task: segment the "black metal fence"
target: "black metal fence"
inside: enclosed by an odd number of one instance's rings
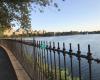
[[[0,43],[11,50],[22,65],[31,78],[33,80],[100,80],[100,59],[95,59],[92,55],[92,53],[90,49],[90,45],[88,45],[88,48],[87,55],[85,55],[81,54],[80,46],[78,43],[77,48],[77,53],[75,53],[73,52],[71,42],[69,45],[69,51],[66,51],[65,43],[63,43],[63,47],[61,49],[59,42],[55,45],[55,42],[51,43],[52,42],[39,41],[35,41],[34,38],[32,42],[22,40],[22,37],[20,40],[10,39],[2,39],[1,38]]]

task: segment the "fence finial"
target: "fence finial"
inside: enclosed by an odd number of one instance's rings
[[[88,51],[90,54],[91,49],[90,51],[90,43],[88,46]]]
[[[51,48],[51,40],[49,43],[49,48]]]
[[[80,48],[80,44],[76,45],[78,46],[78,52],[77,50],[78,58],[80,58],[81,53]]]
[[[39,49],[40,47],[40,40],[39,42]]]
[[[58,51],[60,48],[59,42],[58,41]]]
[[[65,55],[65,43],[63,41],[63,55]]]
[[[46,47],[48,50],[48,42],[46,40]]]
[[[80,44],[78,44],[78,51],[80,51]]]
[[[33,45],[36,46],[36,42],[37,41],[33,40]]]
[[[36,45],[38,47],[39,47],[38,43],[38,39]]]
[[[72,46],[70,42],[69,46],[70,44],[70,48],[69,51],[72,52]]]
[[[90,43],[88,46],[88,51],[87,55],[90,60],[92,57],[91,49],[90,48]]]
[[[55,49],[55,42],[53,42],[53,49]]]
[[[63,41],[63,49],[65,49],[65,43]]]

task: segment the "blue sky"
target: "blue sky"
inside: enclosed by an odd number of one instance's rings
[[[79,31],[87,31],[100,30],[100,0],[67,0],[64,2],[60,1],[62,0],[57,0],[59,6],[61,10],[62,11],[58,12],[57,9],[51,6],[52,7],[47,7],[43,9],[44,11],[44,13],[41,13],[37,10],[35,13],[34,10],[31,12],[31,16],[32,28],[35,30],[39,30],[54,31],[72,31],[70,30]]]

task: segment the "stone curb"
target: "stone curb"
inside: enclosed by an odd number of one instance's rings
[[[16,74],[18,80],[31,80],[27,73],[26,73],[24,69],[16,58],[11,51],[2,45],[0,45],[6,52],[10,60]]]

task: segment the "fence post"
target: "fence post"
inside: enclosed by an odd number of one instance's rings
[[[73,67],[72,56],[72,47],[70,42],[69,46],[70,44],[69,54],[70,52],[70,60],[71,64],[70,62],[71,66],[70,64],[71,68],[71,76],[72,80],[73,80]]]
[[[42,63],[42,80],[44,80],[44,75],[43,77],[44,71],[44,66],[43,55],[43,49],[42,48],[43,42],[41,40],[41,48],[42,52],[40,53],[42,53],[41,57],[42,61],[41,59]]]
[[[41,41],[39,41],[39,45],[40,55],[40,78],[38,79],[42,80],[42,59],[41,48]]]
[[[49,45],[48,47],[48,42],[46,40],[46,46],[47,58],[47,68],[48,66],[47,70],[48,68],[47,72],[47,76],[49,79],[49,58],[48,51]]]
[[[65,74],[64,72],[65,76],[65,80],[67,80],[66,73],[66,58],[65,47],[65,43],[63,43],[63,51],[64,63],[64,68]]]
[[[41,54],[42,53],[38,52],[39,60],[39,80],[41,80]],[[39,52],[40,50],[40,45],[41,47],[40,42],[40,40],[38,46],[39,44]]]
[[[43,44],[44,50],[44,79],[46,79],[46,72],[47,74],[46,69],[46,48],[45,50],[46,46],[45,47],[46,43],[44,40],[44,46]]]
[[[79,65],[79,79],[81,80],[81,56],[80,58],[81,53],[80,49],[80,45],[78,43],[78,51],[77,52]]]
[[[37,70],[36,68],[37,72],[37,80],[39,80],[39,55],[38,51],[39,45],[39,41],[38,40],[36,46],[37,44],[36,52],[36,58],[37,56],[36,64]]]
[[[90,45],[88,45],[88,51],[87,56],[89,67],[89,80],[92,80],[92,67],[91,69],[92,59],[91,61],[92,57],[92,54],[90,49]]]
[[[50,54],[50,59],[51,69],[51,73],[50,71],[51,75],[51,79],[53,79],[53,72],[52,61],[52,56],[51,49],[52,45],[51,47],[51,42],[49,42],[49,46]]]
[[[54,60],[55,72],[55,80],[57,79],[57,75],[56,72],[57,74],[56,69],[56,62],[55,51],[55,43],[53,41],[53,50],[54,56]]]
[[[42,55],[43,61],[43,80],[45,80],[45,41],[43,41],[42,44],[42,54],[43,56]]]
[[[36,56],[35,52],[36,42],[33,37],[33,56],[34,60],[33,58],[34,63],[33,61],[34,65],[34,78],[33,76],[34,80],[36,79],[35,75],[36,77],[35,72],[36,74]]]
[[[59,63],[59,80],[61,80],[61,68],[60,57],[60,50],[59,52],[60,48],[59,41],[58,43],[58,51],[57,49],[58,53]]]

